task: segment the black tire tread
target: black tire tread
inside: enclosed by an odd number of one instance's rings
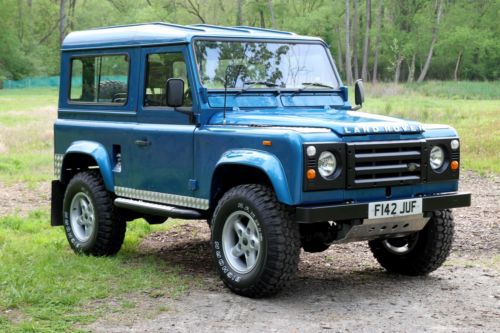
[[[267,236],[269,245],[267,255],[268,261],[259,281],[248,288],[239,288],[228,282],[224,279],[224,275],[221,274],[223,280],[227,287],[236,293],[245,296],[255,298],[265,297],[275,294],[287,286],[294,277],[296,273],[298,265],[301,245],[298,226],[293,220],[292,216],[285,206],[278,202],[274,193],[269,187],[257,184],[248,184],[235,187],[226,192],[219,202],[217,207],[213,215],[214,222],[220,209],[229,200],[235,196],[243,196],[252,201],[259,210],[270,214],[266,217],[266,228],[268,232]],[[211,223],[213,229],[214,223]]]
[[[416,246],[412,251],[404,255],[396,255],[388,251],[382,244],[382,240],[374,240],[369,242],[369,246],[375,258],[387,271],[405,275],[413,276],[426,275],[440,267],[444,262],[450,253],[452,245],[454,232],[454,226],[453,215],[450,209],[434,211],[432,216],[423,230],[420,231]]]
[[[125,221],[119,218],[116,213],[111,194],[106,189],[101,175],[96,171],[87,171],[76,174],[68,184],[69,189],[74,182],[83,182],[91,189],[95,205],[95,210],[97,213],[97,237],[94,245],[90,250],[84,251],[78,248],[70,241],[71,246],[75,252],[81,252],[95,256],[108,256],[115,255],[120,249],[124,241],[126,230],[126,225]]]

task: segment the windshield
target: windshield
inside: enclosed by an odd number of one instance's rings
[[[237,88],[242,89],[274,87],[288,89],[338,89],[339,85],[325,47],[319,44],[298,44],[265,42],[213,41],[200,40],[195,42],[195,50],[200,78],[203,85],[208,88],[217,89],[224,88],[227,81],[227,88]]]

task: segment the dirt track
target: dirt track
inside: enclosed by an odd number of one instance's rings
[[[261,332],[265,331],[290,332],[347,332],[351,331],[384,332],[444,331],[449,332],[492,332],[500,330],[500,179],[465,172],[460,190],[473,192],[472,207],[455,210],[456,232],[453,252],[444,266],[427,277],[409,278],[385,273],[372,257],[365,243],[355,243],[332,247],[323,253],[315,254],[302,253],[298,277],[290,287],[276,297],[262,300],[253,300],[233,295],[220,282],[212,265],[209,246],[209,230],[204,222],[192,222],[165,233],[154,233],[142,242],[140,253],[152,253],[171,265],[179,267],[185,276],[199,282],[188,293],[177,298],[161,297],[154,298],[144,294],[128,295],[127,300],[137,305],[131,309],[124,309],[102,318],[85,329],[97,332],[196,332],[203,331],[234,332]],[[32,209],[48,206],[48,186],[42,185],[38,188],[0,184],[0,215],[16,212],[25,215]],[[116,300],[104,300],[112,305]],[[92,309],[101,305],[91,304]]]
[[[201,286],[193,287],[188,294],[175,299],[167,297],[153,298],[142,295],[131,295],[129,299],[138,305],[132,310],[99,320],[87,328],[96,332],[197,332],[202,331],[233,332],[316,332],[320,331],[333,332],[397,332],[432,331],[455,332],[489,332],[500,331],[500,227],[500,179],[465,173],[461,190],[473,192],[473,207],[455,210],[456,234],[453,253],[444,266],[427,277],[410,278],[389,274],[383,271],[372,257],[365,243],[357,243],[331,247],[328,251],[317,254],[302,253],[298,278],[290,287],[276,297],[262,300],[254,300],[236,296],[223,287],[212,266],[208,241],[210,232],[204,223],[190,223],[167,233],[155,233],[142,243],[141,252],[154,252],[169,264],[178,266],[185,275],[202,281]]]

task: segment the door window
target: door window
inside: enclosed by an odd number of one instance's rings
[[[167,106],[166,101],[166,83],[169,78],[181,78],[184,82],[184,106],[192,106],[192,101],[191,92],[187,75],[187,69],[183,54],[179,52],[180,53],[171,53],[151,54],[147,56],[147,66],[145,91],[144,106],[148,107],[161,106]]]

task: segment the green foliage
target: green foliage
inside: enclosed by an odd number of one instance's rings
[[[0,21],[0,79],[17,79],[29,76],[46,75],[57,75],[59,71],[59,60],[61,1],[65,4],[62,36],[72,31],[111,25],[158,21],[186,24],[204,23],[234,26],[237,16],[237,0],[194,0],[190,1],[132,0],[113,1],[109,0],[49,0],[23,1],[5,0],[1,2]],[[499,26],[497,22],[500,5],[498,0],[471,1],[467,0],[443,1],[444,5],[442,19],[438,27],[437,42],[429,72],[427,77],[431,79],[448,80],[456,77],[462,80],[497,80],[500,76],[498,65],[500,61]],[[425,61],[436,25],[435,20],[436,6],[435,1],[420,0],[410,1],[388,0],[372,0],[372,25],[368,67],[371,74],[377,35],[376,22],[381,19],[379,68],[379,80],[392,81],[399,62],[402,82],[409,79],[413,67],[413,76],[418,75]],[[344,29],[345,1],[267,0],[241,0],[243,24],[293,31],[301,34],[320,36],[331,45],[331,50],[336,60],[339,52],[345,57],[345,33]],[[362,0],[350,0],[358,2],[359,29],[351,42],[361,56],[366,22],[365,14],[366,2]],[[379,3],[383,8],[382,15],[378,16]]]

